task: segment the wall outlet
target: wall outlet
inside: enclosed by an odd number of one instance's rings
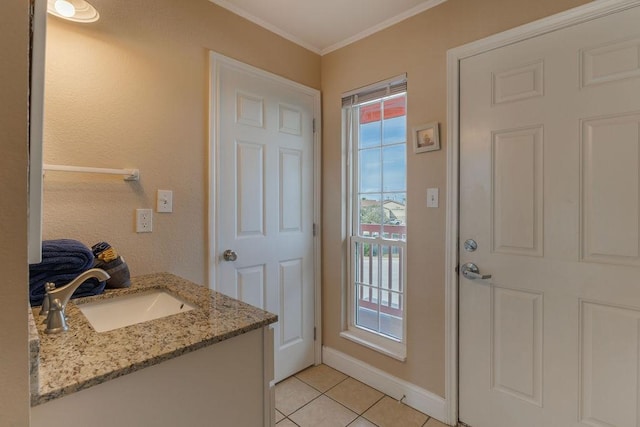
[[[163,213],[168,213],[172,212],[172,204],[173,194],[171,190],[162,190],[158,189],[157,192],[157,203],[156,212]]]
[[[139,233],[152,232],[152,217],[153,209],[136,209],[136,232]]]

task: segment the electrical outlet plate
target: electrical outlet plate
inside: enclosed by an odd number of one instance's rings
[[[173,195],[171,190],[162,190],[158,189],[157,192],[157,204],[156,211],[160,213],[168,213],[172,212],[172,203]]]
[[[136,209],[136,232],[139,233],[152,232],[152,217],[153,209]]]

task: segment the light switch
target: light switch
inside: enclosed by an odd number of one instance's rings
[[[434,208],[438,208],[439,190],[438,188],[428,188],[427,191],[427,207]]]
[[[172,203],[173,195],[171,190],[162,190],[158,189],[157,192],[157,206],[156,211],[160,213],[172,212]]]

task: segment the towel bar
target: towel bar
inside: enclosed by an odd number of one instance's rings
[[[59,165],[43,164],[43,170],[46,171],[77,172],[82,173],[93,173],[110,174],[123,175],[125,181],[139,181],[140,174],[139,169],[123,169],[101,168],[89,167],[73,166]]]

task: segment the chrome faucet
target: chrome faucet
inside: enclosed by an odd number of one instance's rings
[[[68,330],[65,314],[66,305],[74,292],[82,283],[91,278],[96,278],[102,282],[110,278],[109,274],[101,269],[93,268],[79,275],[66,285],[54,289],[50,286],[46,286],[46,295],[43,304],[43,310],[39,313],[47,316],[46,322],[47,326],[45,332],[50,334],[63,332]],[[44,310],[45,305],[48,305],[48,310]]]

